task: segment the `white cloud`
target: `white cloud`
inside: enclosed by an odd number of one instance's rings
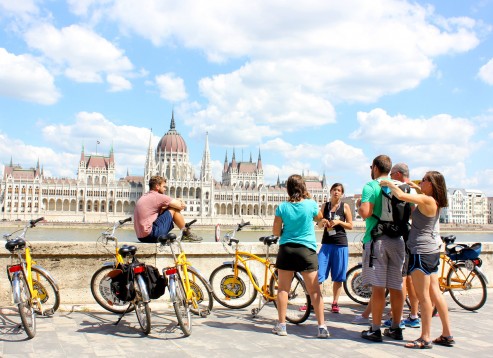
[[[183,79],[179,77],[172,73],[164,73],[166,74],[159,75],[155,77],[156,84],[160,91],[160,97],[171,102],[177,102],[185,100],[187,97],[187,95]]]
[[[48,105],[56,103],[61,95],[55,86],[53,77],[45,67],[35,58],[30,55],[16,55],[8,52],[4,49],[0,47],[0,95],[16,98],[26,101]]]
[[[16,1],[8,0],[0,0],[0,9],[3,9],[3,12],[9,14],[9,13],[17,15],[21,15],[21,16],[29,14],[34,14],[38,12],[38,9],[36,4],[36,0],[14,0]]]
[[[125,90],[128,90],[132,88],[132,86],[131,82],[126,79],[122,76],[113,74],[109,74],[106,79],[107,81],[111,86],[110,91],[113,92],[117,92]]]
[[[25,33],[25,40],[30,47],[41,51],[45,57],[64,70],[66,76],[77,82],[102,82],[101,74],[107,74],[122,77],[133,69],[133,65],[120,49],[104,38],[89,29],[76,25],[65,27],[60,30],[49,24],[44,24],[32,28]],[[110,83],[114,90],[114,83]],[[128,85],[118,88],[128,87]],[[116,77],[110,77],[111,80]]]
[[[356,140],[363,140],[371,144],[377,154],[385,153],[391,156],[395,161],[405,162],[412,166],[424,166],[434,169],[458,165],[464,162],[482,144],[473,142],[472,137],[476,130],[471,121],[463,118],[455,118],[447,114],[442,114],[427,118],[412,118],[402,115],[390,116],[385,110],[377,108],[369,112],[358,112],[357,119],[360,126],[350,137]]]
[[[489,85],[493,85],[493,59],[490,59],[486,64],[481,67],[478,74],[479,78]]]

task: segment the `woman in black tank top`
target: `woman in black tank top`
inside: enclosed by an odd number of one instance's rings
[[[318,224],[320,228],[324,228],[322,242],[322,246],[318,254],[319,271],[318,272],[318,281],[320,285],[327,279],[330,272],[333,283],[333,301],[331,309],[332,313],[339,313],[338,299],[342,291],[342,284],[346,279],[346,275],[348,263],[348,243],[346,230],[352,230],[352,215],[351,210],[348,204],[342,202],[342,198],[344,194],[344,186],[338,182],[332,185],[330,192],[331,196],[330,201],[326,203],[321,211],[323,218]]]

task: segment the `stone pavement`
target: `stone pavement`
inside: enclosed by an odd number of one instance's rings
[[[452,348],[435,346],[430,350],[411,350],[403,347],[405,342],[419,337],[420,329],[407,328],[404,332],[404,342],[384,338],[384,343],[369,343],[360,338],[360,333],[367,326],[357,326],[350,323],[355,314],[362,311],[364,307],[342,298],[340,314],[325,313],[331,337],[324,340],[315,338],[316,324],[313,314],[307,322],[298,326],[288,324],[288,337],[275,336],[270,331],[276,318],[276,309],[271,305],[265,307],[256,318],[252,318],[249,309],[237,310],[226,309],[215,302],[212,314],[206,318],[194,317],[192,335],[185,339],[177,326],[173,309],[164,304],[152,301],[152,330],[148,337],[141,333],[134,312],[127,315],[118,326],[113,326],[118,316],[102,311],[96,305],[64,307],[51,318],[38,317],[37,335],[33,340],[27,340],[24,331],[19,327],[20,319],[14,307],[0,308],[0,357],[122,357],[219,357],[329,357],[400,357],[404,356],[453,357],[491,357],[493,353],[493,305],[491,297],[493,290],[489,289],[489,300],[483,308],[477,312],[464,311],[448,298],[449,308],[456,346]],[[432,334],[435,338],[441,334],[439,318],[433,318]]]

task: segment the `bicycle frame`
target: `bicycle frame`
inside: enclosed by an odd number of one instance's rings
[[[448,257],[445,253],[440,253],[441,269],[441,275],[439,278],[439,283],[441,291],[444,292],[448,291],[452,289],[464,289],[464,285],[468,280],[470,276],[476,276],[476,273],[471,269],[467,275],[462,269],[458,269],[454,261]],[[452,283],[449,285],[447,285],[447,276],[450,269],[455,271],[457,277],[451,279],[456,283]],[[445,266],[449,269],[445,272]],[[478,269],[480,268],[475,265]]]
[[[275,265],[271,263],[268,257],[264,259],[254,254],[246,252],[236,250],[235,251],[235,257],[234,261],[224,262],[224,264],[232,264],[234,271],[234,275],[237,276],[238,274],[238,265],[241,264],[246,271],[248,275],[250,280],[254,287],[266,300],[270,301],[274,301],[276,297],[270,295],[268,282],[274,273],[275,269]],[[264,280],[261,288],[254,280],[251,270],[247,264],[250,261],[255,261],[261,263],[264,267]],[[277,276],[276,279],[277,282]]]
[[[173,274],[178,275],[183,284],[187,301],[192,304],[193,308],[197,310],[198,306],[196,300],[193,299],[195,294],[191,287],[189,278],[188,273],[188,266],[192,267],[189,261],[187,261],[186,255],[184,251],[182,250],[180,242],[178,240],[178,245],[180,252],[177,256],[173,247],[173,243],[170,242],[169,245],[171,249],[174,260],[174,267],[177,271],[175,273],[171,273],[170,269],[173,269],[169,266],[166,270],[167,274]],[[178,272],[178,267],[181,267],[183,272],[183,278]]]

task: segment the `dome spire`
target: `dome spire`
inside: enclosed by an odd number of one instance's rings
[[[170,127],[170,130],[175,130],[175,125],[174,112],[174,108],[172,111],[172,115]]]

